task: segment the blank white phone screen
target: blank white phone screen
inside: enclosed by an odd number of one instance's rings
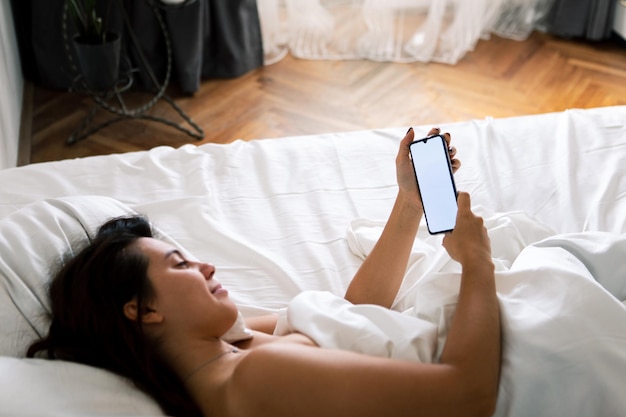
[[[448,156],[447,145],[444,138],[440,136],[434,136],[413,142],[410,146],[411,156],[421,197],[428,229],[431,234],[441,233],[453,230],[455,225],[457,212],[456,189]]]

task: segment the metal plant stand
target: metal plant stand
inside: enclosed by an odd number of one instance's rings
[[[72,90],[88,92],[96,103],[90,111],[88,115],[74,131],[67,140],[67,144],[73,144],[84,139],[103,128],[124,120],[133,119],[149,120],[170,126],[198,140],[204,139],[204,132],[165,92],[169,83],[172,69],[172,54],[170,37],[158,7],[153,0],[145,0],[152,8],[162,31],[166,49],[167,61],[166,73],[163,80],[159,81],[144,54],[133,30],[122,0],[117,0],[122,14],[127,33],[141,63],[155,90],[151,99],[141,106],[130,108],[124,99],[123,94],[131,88],[134,82],[134,74],[141,70],[137,68],[131,68],[130,60],[126,59],[127,70],[121,72],[117,83],[109,91],[93,91],[87,88],[81,73],[73,59],[68,40],[67,27],[68,1],[66,0],[63,15],[63,35],[66,53],[72,70],[76,76],[73,82]],[[146,113],[160,100],[165,100],[192,129],[187,128],[167,119],[151,115]],[[91,125],[96,114],[99,109],[104,109],[114,115],[110,119],[91,127]]]

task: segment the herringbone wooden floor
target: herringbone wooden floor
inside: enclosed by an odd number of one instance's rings
[[[559,111],[571,108],[586,108],[626,104],[626,47],[622,42],[583,43],[564,40],[535,32],[528,40],[521,42],[494,37],[488,41],[483,41],[457,65],[429,64],[398,64],[361,61],[306,61],[288,57],[279,63],[253,71],[237,79],[205,81],[194,97],[179,97],[172,91],[175,100],[206,133],[205,140],[197,141],[168,126],[148,121],[130,120],[115,124],[70,147],[64,143],[66,139],[87,114],[93,103],[89,97],[35,87],[33,96],[31,162],[36,162],[147,149],[158,145],[180,146],[186,143],[226,143],[238,139],[254,139],[412,125],[432,125],[489,116],[503,117]],[[151,114],[165,117],[184,124],[165,102],[153,107]],[[95,120],[106,120],[111,115],[101,110]]]

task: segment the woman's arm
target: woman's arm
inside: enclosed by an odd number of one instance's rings
[[[462,265],[461,285],[456,310],[451,323],[446,343],[440,359],[442,363],[455,363],[473,373],[474,383],[492,390],[488,397],[496,398],[497,394],[501,362],[501,334],[499,305],[496,293],[494,267],[491,256],[491,243],[482,219],[471,212],[471,203],[469,194],[462,192],[458,196],[458,211],[455,229],[444,237],[443,245],[451,257]],[[468,355],[468,350],[474,353]]]
[[[278,315],[276,314],[267,314],[267,315],[248,317],[245,319],[246,327],[252,330],[268,334],[273,334],[275,328],[277,323]]]
[[[391,307],[405,274],[411,249],[415,238],[422,215],[422,209],[406,191],[400,190],[389,218],[380,237],[372,250],[368,255],[350,283],[344,298],[354,304],[377,304],[389,308]]]
[[[382,415],[405,416],[489,416],[494,412],[498,390],[500,363],[500,323],[489,240],[481,219],[471,213],[469,195],[460,192],[456,230],[444,238],[444,245],[452,257],[461,263],[463,268],[458,304],[439,364],[424,364],[372,357],[348,352],[314,348],[295,344],[272,343],[250,351],[237,366],[226,394],[230,416],[296,416],[378,417]]]
[[[396,172],[399,190],[396,200],[388,220],[378,241],[352,280],[345,294],[346,299],[355,304],[367,303],[380,305],[388,308],[392,305],[405,274],[410,253],[423,213],[422,206],[412,165],[409,155],[409,145],[414,139],[414,130],[410,128],[401,142],[396,159]],[[460,167],[460,161],[454,158],[456,151],[453,147],[450,152],[454,172]],[[438,128],[430,129],[429,136],[440,133]],[[450,136],[447,132],[444,136],[450,145]]]

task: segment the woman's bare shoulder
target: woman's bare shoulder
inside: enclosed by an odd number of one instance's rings
[[[320,371],[315,369],[315,365],[328,369],[323,358],[328,356],[321,353],[322,349],[306,343],[291,342],[294,337],[280,339],[272,343],[265,343],[249,350],[244,353],[234,369],[228,384],[227,407],[231,416],[245,416],[254,415],[260,417],[267,415],[277,416],[286,415],[306,415],[300,413],[300,399],[302,391],[315,379],[317,386],[321,382],[315,374]],[[308,381],[294,392],[294,384],[299,386],[301,381]],[[296,403],[288,406],[294,399]],[[293,412],[287,413],[290,407]]]

